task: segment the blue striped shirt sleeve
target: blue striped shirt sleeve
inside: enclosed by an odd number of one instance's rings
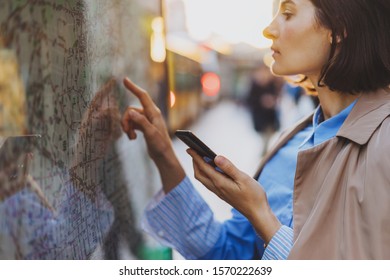
[[[161,191],[157,194],[148,206],[145,211],[142,223],[143,229],[161,243],[167,246],[175,248],[185,259],[197,259],[208,253],[214,246],[220,236],[222,224],[216,221],[212,211],[204,200],[193,186],[188,177],[185,177],[182,182],[166,195]]]
[[[289,227],[283,225],[276,233],[268,244],[265,250],[263,255],[262,260],[286,260],[290,252],[293,245],[293,229]]]

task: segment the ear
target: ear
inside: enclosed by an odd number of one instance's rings
[[[328,40],[331,45],[333,42],[333,34],[329,29],[328,32]]]
[[[339,44],[341,42],[341,38],[338,34],[335,39],[336,39],[336,43]],[[333,42],[333,34],[330,34],[329,37],[329,43],[332,44]],[[345,35],[344,39],[346,37]]]

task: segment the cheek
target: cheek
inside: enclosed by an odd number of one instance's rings
[[[291,30],[286,30],[285,38],[285,42],[287,45],[286,53],[285,53],[287,61],[285,61],[289,67],[294,68],[292,72],[298,72],[295,74],[314,74],[322,70],[323,65],[325,64],[329,57],[330,45],[327,41],[324,41],[324,37],[318,34],[308,33],[298,33]]]
[[[312,61],[312,64],[316,64],[317,66],[321,66],[325,64],[329,58],[330,50],[330,44],[327,40],[323,40],[323,38],[317,37],[319,38],[314,38],[311,44],[310,45],[311,47],[307,49],[307,58],[308,62]]]
[[[313,48],[311,41],[311,40],[306,32],[299,32],[294,28],[286,28],[284,35],[283,42],[286,47],[286,49],[289,53],[291,55],[294,57],[300,57],[304,56],[307,52],[310,52]]]
[[[308,55],[311,56],[310,52],[310,48],[307,44],[307,40],[297,32],[295,28],[286,28],[283,33],[283,36],[280,37],[281,55],[275,57],[275,62],[272,69],[275,74],[280,75],[290,75],[301,74],[302,67],[305,68],[306,60],[308,57]]]

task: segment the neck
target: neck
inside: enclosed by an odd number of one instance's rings
[[[324,120],[326,120],[336,115],[340,112],[347,107],[361,95],[359,94],[353,94],[355,95],[345,93],[341,93],[336,91],[332,91],[326,87],[319,87],[315,86],[317,91],[319,100],[323,114]]]

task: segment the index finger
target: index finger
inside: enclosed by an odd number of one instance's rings
[[[152,110],[154,107],[154,103],[150,96],[149,95],[145,90],[138,86],[134,83],[128,78],[125,78],[123,81],[124,84],[127,89],[128,89],[138,98],[142,105],[145,110],[145,111]]]

